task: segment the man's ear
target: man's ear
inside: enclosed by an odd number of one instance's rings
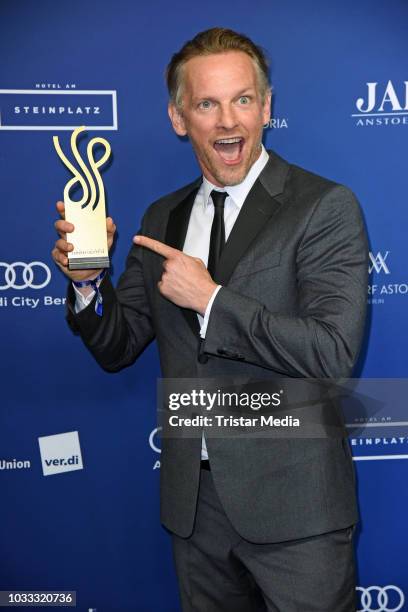
[[[272,90],[268,89],[265,95],[265,98],[263,106],[263,125],[265,125],[269,122],[271,113],[271,106]]]
[[[181,111],[177,108],[173,102],[169,102],[168,107],[168,113],[174,130],[178,136],[186,136],[187,132],[184,120]]]

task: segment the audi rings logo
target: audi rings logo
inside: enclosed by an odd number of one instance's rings
[[[38,261],[34,261],[30,263],[20,262],[16,262],[9,264],[4,262],[0,262],[0,290],[12,289],[16,290],[33,289],[41,289],[49,284],[51,277],[51,272],[48,266],[42,262]]]
[[[360,602],[358,612],[397,612],[403,609],[405,599],[403,591],[398,587],[394,585],[388,585],[383,587],[377,586],[372,586],[365,588],[359,586],[355,588],[360,594]]]

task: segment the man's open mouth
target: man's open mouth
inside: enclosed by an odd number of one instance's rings
[[[241,153],[245,142],[244,138],[240,137],[233,137],[229,138],[225,138],[219,139],[214,142],[214,148],[218,153],[225,163],[230,164],[238,163],[241,159]]]

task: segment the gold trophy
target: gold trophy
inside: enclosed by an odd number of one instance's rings
[[[73,155],[78,164],[79,169],[72,164],[62,151],[58,136],[53,136],[53,142],[56,150],[61,160],[74,176],[65,185],[63,197],[65,205],[65,219],[74,225],[74,231],[70,236],[70,240],[74,245],[74,250],[68,253],[68,266],[70,270],[109,268],[109,256],[107,243],[105,193],[103,182],[98,169],[108,160],[111,152],[110,144],[104,138],[96,137],[89,141],[87,148],[87,156],[90,170],[80,155],[77,145],[77,139],[79,134],[86,129],[83,125],[74,130],[71,136],[71,147]],[[75,201],[68,196],[71,190],[78,182],[82,192],[82,199]],[[96,162],[93,153],[93,147],[101,144],[105,149],[103,154]]]

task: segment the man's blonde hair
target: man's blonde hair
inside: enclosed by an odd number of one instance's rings
[[[198,56],[205,56],[233,51],[245,52],[253,61],[257,73],[259,89],[263,101],[267,92],[270,88],[268,74],[268,63],[265,52],[250,39],[246,36],[229,29],[216,27],[198,33],[192,40],[187,41],[179,51],[173,55],[171,60],[167,67],[166,74],[167,85],[171,101],[180,109],[182,105],[183,68],[187,61]]]

